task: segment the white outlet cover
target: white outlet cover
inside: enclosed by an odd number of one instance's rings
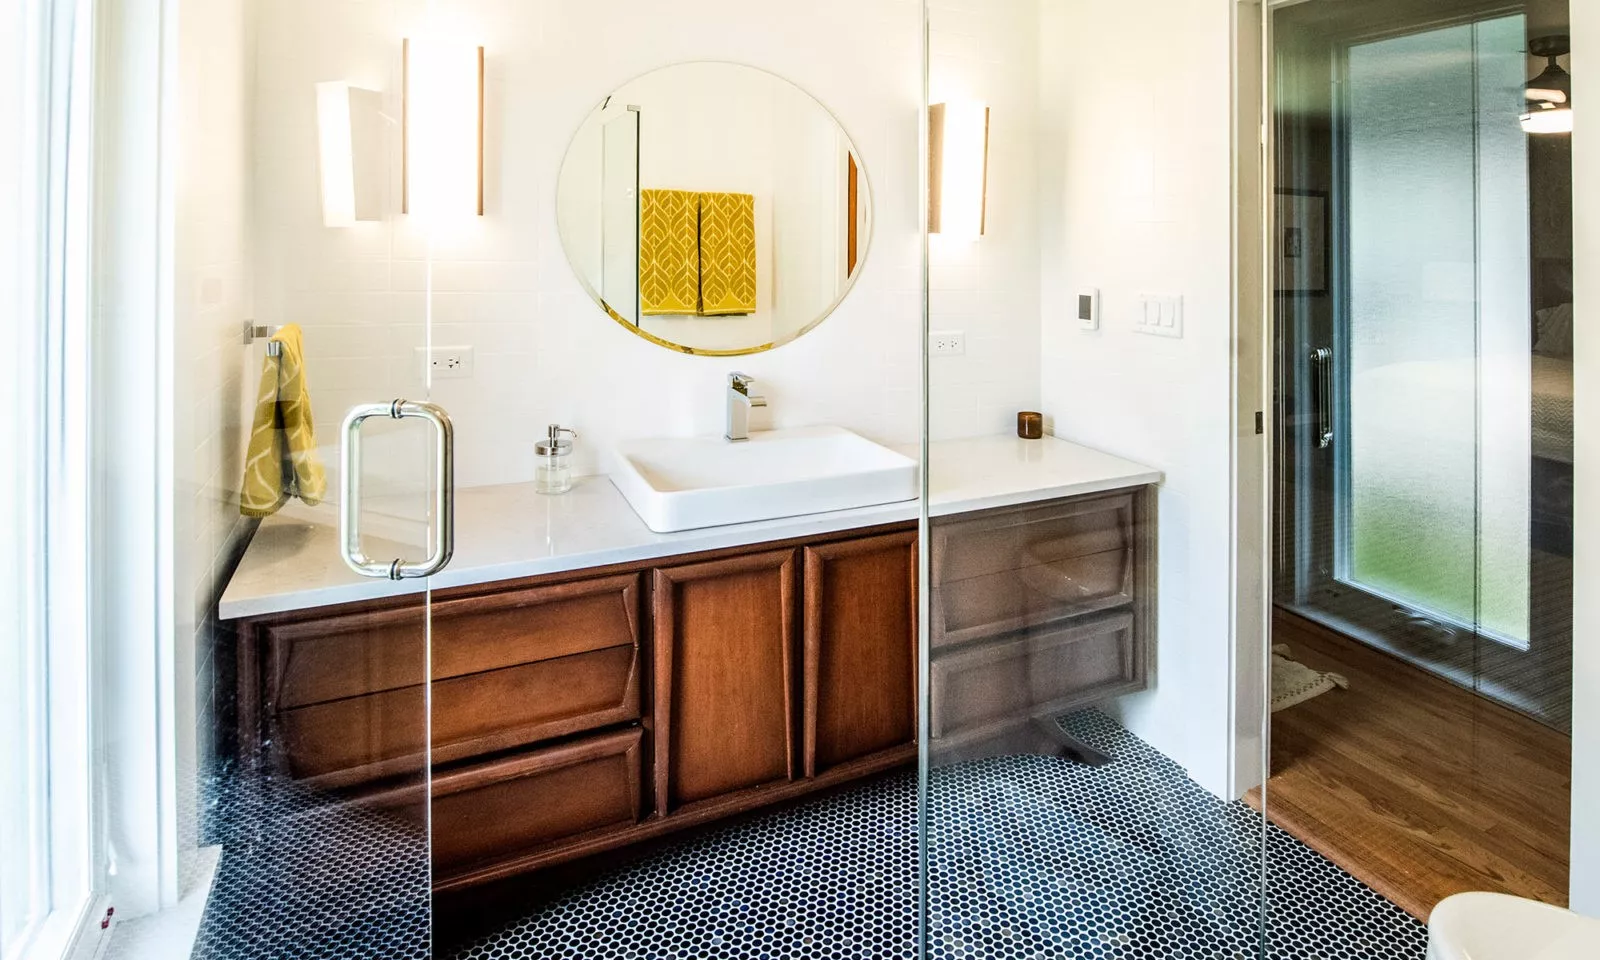
[[[965,351],[965,336],[964,331],[930,331],[928,336],[929,354],[935,356],[942,356],[963,355]]]
[[[474,365],[474,352],[472,346],[436,346],[429,351],[419,347],[414,350],[418,365],[428,370],[431,378],[435,380],[468,378],[473,375]]]

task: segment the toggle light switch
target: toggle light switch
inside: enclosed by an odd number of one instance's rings
[[[1139,295],[1139,306],[1134,326],[1136,332],[1157,336],[1179,338],[1183,337],[1183,315],[1181,295],[1167,295],[1144,293]]]

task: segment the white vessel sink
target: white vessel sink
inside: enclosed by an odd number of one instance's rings
[[[662,533],[803,515],[911,500],[918,496],[917,462],[844,429],[826,426],[751,433],[749,441],[734,443],[718,438],[649,439],[617,444],[611,479],[650,530]]]

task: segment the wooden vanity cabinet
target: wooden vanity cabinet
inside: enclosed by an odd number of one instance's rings
[[[436,591],[432,611],[432,826],[435,889],[454,890],[609,850],[858,779],[908,763],[916,757],[916,529],[908,523],[552,576]],[[422,764],[425,696],[424,610],[420,596],[299,611],[239,621],[239,731],[242,756],[308,785],[393,803]]]
[[[908,763],[917,757],[917,525],[905,523],[557,575],[437,591],[432,608],[432,817],[435,889],[448,892],[584,857],[839,785]],[[1147,487],[937,518],[932,523],[930,710],[933,762],[1056,747],[1039,734],[1057,715],[1147,686],[1154,607],[1154,493]],[[298,781],[375,798],[393,797],[424,762],[424,610],[418,597],[264,616],[240,622],[240,752]]]

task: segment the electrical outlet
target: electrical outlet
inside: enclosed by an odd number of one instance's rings
[[[963,355],[965,351],[965,336],[964,331],[935,331],[929,333],[929,355],[940,356]]]
[[[451,347],[435,347],[428,351],[423,348],[416,348],[415,352],[419,365],[425,362],[432,379],[470,378],[473,374],[474,355],[472,346],[453,346]]]

